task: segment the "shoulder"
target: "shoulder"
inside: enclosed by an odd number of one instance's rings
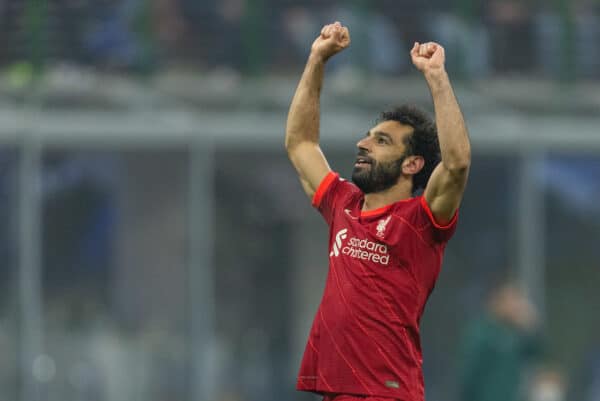
[[[458,216],[458,212],[448,225],[441,225],[437,223],[424,197],[422,196],[416,196],[409,199],[398,202],[393,206],[392,213],[404,222],[409,224],[417,231],[423,234],[423,236],[433,243],[445,243],[451,238],[455,230]]]
[[[392,205],[390,209],[390,213],[396,217],[401,217],[409,220],[414,221],[416,217],[423,213],[421,201],[421,196],[417,196],[396,202]]]
[[[349,199],[361,197],[362,193],[357,186],[341,177],[338,173],[332,171],[326,175],[318,187],[312,200],[313,206],[318,207],[322,203],[325,198],[334,198],[338,199],[345,198]]]
[[[324,217],[327,223],[331,226],[341,211],[347,208],[353,208],[353,206],[360,202],[362,192],[353,184],[343,179],[336,172],[330,172],[324,178],[318,187],[313,197],[312,204]]]

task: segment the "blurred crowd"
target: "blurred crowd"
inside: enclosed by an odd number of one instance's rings
[[[408,50],[414,41],[437,40],[448,48],[449,66],[457,75],[469,78],[485,77],[494,74],[541,74],[547,77],[568,80],[577,77],[599,77],[600,53],[593,50],[600,37],[600,3],[596,0],[559,0],[548,2],[537,0],[430,0],[324,1],[308,0],[300,2],[265,0],[54,0],[43,2],[32,0],[2,0],[0,4],[0,62],[5,65],[29,60],[35,64],[63,62],[142,73],[149,73],[174,65],[209,71],[223,69],[245,74],[285,73],[297,69],[304,61],[310,44],[324,23],[338,19],[350,27],[353,40],[352,51],[338,63],[367,73],[384,74],[402,74],[409,70]]]

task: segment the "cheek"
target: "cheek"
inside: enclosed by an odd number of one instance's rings
[[[376,160],[378,164],[383,165],[391,165],[396,164],[398,160],[402,158],[402,155],[400,154],[396,151],[389,151],[387,152],[382,152],[378,155]]]
[[[401,147],[397,145],[392,145],[387,147],[383,150],[385,151],[381,153],[382,158],[384,158],[391,161],[392,160],[397,160],[401,158],[405,157],[406,153],[405,148]]]

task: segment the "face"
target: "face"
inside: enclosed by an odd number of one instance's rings
[[[412,134],[413,128],[395,121],[384,121],[371,129],[357,144],[358,152],[352,175],[352,180],[365,194],[380,192],[388,189],[395,185],[403,173],[403,169],[407,157],[405,141],[407,136]]]

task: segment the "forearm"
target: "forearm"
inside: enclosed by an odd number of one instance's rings
[[[320,109],[320,94],[323,82],[325,63],[321,58],[311,54],[309,58],[291,104],[287,120],[285,145],[289,152],[297,145],[304,142],[309,142],[318,143],[319,139]]]
[[[428,84],[432,95],[435,111],[436,119],[442,162],[447,169],[451,171],[466,171],[470,165],[471,157],[470,143],[466,126],[464,119],[451,85],[447,73],[443,70],[439,70],[425,75]]]

